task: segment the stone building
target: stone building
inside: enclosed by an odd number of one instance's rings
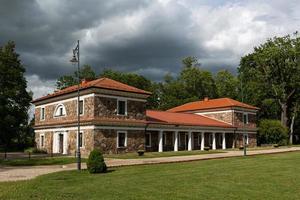
[[[77,104],[77,86],[72,86],[32,101],[35,106],[35,130],[36,144],[39,149],[43,149],[50,153],[74,154],[78,143],[80,145],[82,154],[88,154],[94,147],[105,153],[115,153],[134,152],[139,150],[154,151],[169,151],[192,150],[196,149],[203,150],[205,146],[215,149],[223,149],[242,146],[244,141],[251,147],[256,145],[256,113],[258,108],[228,98],[214,99],[206,99],[202,101],[193,102],[164,111],[146,110],[147,99],[152,93],[106,78],[103,78],[91,81],[83,81],[80,86],[80,93],[79,110]],[[80,115],[80,134],[77,140],[77,123],[78,111]]]

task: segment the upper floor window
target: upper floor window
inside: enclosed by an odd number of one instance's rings
[[[243,122],[244,124],[248,124],[248,113],[244,113],[243,116]]]
[[[40,116],[40,120],[44,120],[45,118],[45,108],[43,107],[42,106]]]
[[[118,100],[117,105],[117,114],[120,115],[127,115],[127,104],[125,100]]]
[[[54,114],[55,117],[64,116],[66,115],[66,110],[64,106],[65,105],[59,104],[56,108]]]
[[[84,104],[83,100],[80,100],[79,103],[79,114],[82,115],[83,115],[84,111]]]

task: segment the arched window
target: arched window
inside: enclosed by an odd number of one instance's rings
[[[56,106],[54,114],[55,117],[64,116],[66,115],[66,110],[64,105],[62,104],[60,104]]]

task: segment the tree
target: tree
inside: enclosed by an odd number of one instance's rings
[[[15,51],[15,46],[14,42],[9,41],[4,47],[0,47],[0,143],[5,145],[6,148],[9,147],[12,142],[12,140],[17,138],[28,125],[28,109],[30,105],[32,98],[30,93],[26,91],[27,83],[25,77],[24,78],[25,69],[21,63],[19,56]]]
[[[56,84],[57,89],[63,89],[70,86],[78,84],[78,72],[76,71],[71,75],[65,75],[58,78]],[[85,79],[90,80],[94,80],[97,78],[95,73],[90,65],[84,65],[80,70],[80,80]]]
[[[267,97],[275,99],[280,106],[281,112],[281,124],[288,127],[288,112],[291,108],[293,96],[297,93],[299,93],[300,83],[300,66],[299,62],[300,54],[300,37],[293,38],[288,35],[284,37],[277,37],[267,40],[267,42],[259,46],[254,48],[254,52],[243,57],[241,59],[239,70],[239,76],[247,86],[253,89],[252,94],[259,97],[260,100],[264,99]]]
[[[239,83],[237,77],[233,75],[228,71],[226,70],[222,70],[217,73],[215,77],[215,82],[217,90],[217,95],[220,97],[228,97],[233,99],[237,99],[238,97],[238,89]]]
[[[261,120],[259,124],[258,135],[258,142],[261,144],[275,144],[286,145],[288,136],[288,129],[282,125],[280,121],[279,120],[275,120],[263,119],[265,120]]]

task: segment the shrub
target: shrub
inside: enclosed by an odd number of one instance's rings
[[[94,150],[90,152],[87,162],[87,168],[90,173],[102,173],[106,172],[107,168],[106,163],[105,165],[104,159],[102,153],[98,150]]]
[[[43,149],[39,149],[35,147],[30,147],[32,148],[28,148],[24,150],[25,153],[29,153],[40,154],[47,154],[47,151]]]
[[[270,120],[266,119],[260,121],[258,131],[258,140],[259,144],[273,144],[286,145],[287,143],[288,134],[288,130],[286,127],[282,126],[281,122],[278,120]]]

